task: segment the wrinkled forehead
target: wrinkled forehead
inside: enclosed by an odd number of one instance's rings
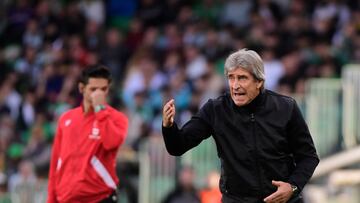
[[[234,66],[236,67],[231,67],[227,72],[226,74],[227,76],[232,75],[240,75],[253,76],[252,72],[240,66]]]

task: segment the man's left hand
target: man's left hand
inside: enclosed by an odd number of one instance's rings
[[[277,191],[273,193],[264,199],[264,202],[269,203],[286,203],[291,197],[293,193],[293,191],[291,185],[288,183],[280,181],[274,181],[273,179],[272,184],[277,187]]]

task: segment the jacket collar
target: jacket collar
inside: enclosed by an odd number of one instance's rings
[[[234,109],[241,110],[246,110],[252,112],[256,111],[257,108],[259,108],[263,107],[266,95],[266,91],[265,89],[260,91],[259,95],[258,95],[248,104],[240,107],[235,104],[231,97],[230,92],[228,95],[231,101],[231,105],[232,105]]]

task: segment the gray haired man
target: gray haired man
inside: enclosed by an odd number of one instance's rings
[[[319,161],[309,130],[294,99],[264,89],[265,76],[262,58],[255,51],[243,49],[230,55],[225,61],[225,74],[227,78],[230,92],[215,99],[210,99],[180,130],[174,120],[176,111],[173,98],[163,106],[162,132],[167,150],[171,155],[179,156],[197,145],[203,140],[211,136],[214,138],[221,163],[221,172],[220,189],[223,195],[222,202],[227,203],[243,202],[250,203],[264,202],[269,203],[302,202],[300,192],[311,177]]]

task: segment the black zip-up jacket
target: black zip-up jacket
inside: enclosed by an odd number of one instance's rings
[[[172,127],[162,129],[164,139],[167,150],[171,155],[179,156],[197,145],[203,140],[211,136],[214,138],[222,167],[220,185],[221,192],[226,195],[234,197],[255,197],[260,202],[266,197],[276,191],[276,187],[272,185],[271,180],[287,182],[298,187],[300,192],[312,175],[319,161],[309,130],[294,99],[273,92],[265,89],[248,105],[240,107],[236,106],[228,93],[216,99],[208,101],[180,130],[175,123]]]

